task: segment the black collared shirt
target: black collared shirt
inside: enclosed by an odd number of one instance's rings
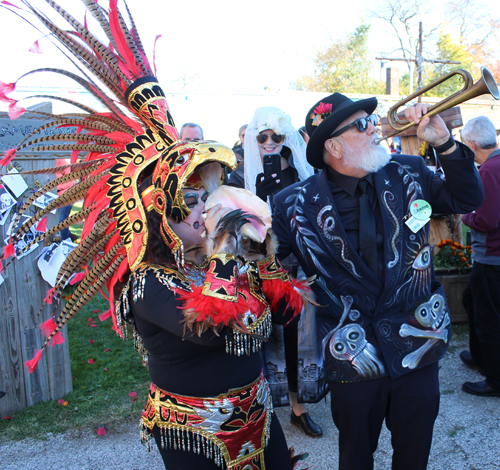
[[[326,165],[327,176],[329,184],[341,222],[352,246],[359,254],[359,226],[360,206],[359,199],[361,195],[358,184],[361,179],[339,173],[330,167]],[[377,246],[377,259],[378,275],[379,279],[383,279],[384,273],[384,261],[383,250],[384,246],[383,229],[380,208],[376,196],[372,174],[368,174],[365,178],[369,183],[367,193],[369,199],[370,205],[375,213],[375,218],[377,230],[376,238]]]

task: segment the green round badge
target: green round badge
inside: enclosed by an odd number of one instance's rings
[[[430,204],[426,201],[421,199],[417,199],[411,203],[410,210],[412,216],[419,220],[424,220],[430,218],[432,211]]]

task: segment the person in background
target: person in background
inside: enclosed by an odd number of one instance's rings
[[[236,156],[237,160],[237,164],[236,168],[242,167],[244,162],[244,151],[243,147],[245,136],[246,129],[249,125],[245,124],[240,127],[239,132],[239,141],[235,143],[232,149]],[[232,172],[231,168],[227,167],[226,172],[225,185],[228,182],[230,173]]]
[[[280,190],[305,179],[313,174],[313,168],[305,161],[305,141],[292,126],[290,116],[276,107],[265,107],[257,109],[247,128],[244,142],[245,164],[231,173],[228,184],[232,186],[243,187],[255,193],[265,201],[272,198]],[[299,366],[298,337],[298,324],[291,324],[283,329],[275,325],[272,340],[265,345],[264,364],[271,364],[273,368],[278,367],[284,355],[289,396],[292,405],[291,422],[301,428],[309,437],[321,437],[323,432],[306,411],[304,403],[298,402],[298,370]],[[281,177],[275,174],[264,177],[263,170],[263,157],[269,154],[279,154],[281,162]],[[281,396],[281,389],[278,381],[274,381],[268,372],[267,376],[271,385],[275,406],[279,406],[288,402],[288,397]],[[283,266],[296,278],[298,271],[296,257],[292,256],[282,260]]]
[[[245,135],[248,124],[245,124],[240,127],[238,135],[239,135],[239,141],[234,145],[232,150],[234,151],[237,149],[242,148],[244,147]]]
[[[500,203],[500,149],[496,141],[496,128],[487,116],[479,116],[470,120],[461,131],[462,141],[475,153],[475,160],[479,166],[479,174],[484,185],[485,197],[483,204],[472,213],[462,216],[462,222],[471,229],[472,251],[473,265],[468,284],[463,294],[463,304],[469,318],[469,337],[470,351],[465,350],[460,353],[461,360],[468,366],[478,368],[486,379],[478,382],[465,382],[462,387],[465,392],[479,396],[491,396],[500,397]]]
[[[309,143],[309,136],[307,133],[305,126],[303,126],[298,129],[299,134],[301,135],[307,145],[308,141]]]
[[[421,104],[405,110],[407,119],[418,124],[417,135],[435,148],[446,173],[446,181],[428,169],[422,157],[391,154],[377,144],[378,116],[373,114],[378,104],[376,97],[354,101],[339,93],[334,93],[315,104],[306,115],[306,126],[310,139],[307,148],[307,159],[320,173],[287,188],[274,196],[273,228],[279,240],[278,259],[294,253],[307,277],[316,276],[312,289],[320,306],[316,308],[317,334],[322,342],[323,366],[330,390],[332,418],[339,431],[339,469],[344,470],[372,470],[374,454],[384,420],[391,433],[393,470],[426,470],[432,440],[433,428],[439,407],[438,361],[446,353],[451,335],[450,319],[443,287],[437,282],[433,271],[428,221],[432,211],[445,214],[471,212],[483,202],[483,189],[470,148],[455,143],[440,116],[426,117],[427,107]]]
[[[179,137],[181,141],[200,141],[204,139],[203,135],[203,131],[201,127],[197,124],[193,123],[186,123],[181,126]]]

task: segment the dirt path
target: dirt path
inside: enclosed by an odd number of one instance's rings
[[[468,395],[461,391],[461,384],[465,381],[480,381],[482,376],[462,365],[458,355],[467,344],[454,341],[446,357],[441,362],[440,382],[442,395],[440,411],[435,427],[433,445],[427,470],[500,470],[500,398],[484,398]],[[119,431],[102,437],[92,434],[85,434],[79,437],[67,435],[48,436],[48,441],[35,441],[28,439],[18,442],[0,443],[0,469],[5,470],[45,470],[55,468],[69,470],[139,470],[164,468],[157,452],[149,453],[141,446],[136,423],[131,423]],[[298,452],[309,452],[310,456],[307,462],[311,470],[336,469],[338,465],[338,432],[331,421],[328,398],[316,405],[309,405],[308,409],[313,418],[323,427],[324,435],[322,439],[310,439],[289,423],[289,409],[278,409],[277,412],[290,445]],[[375,468],[379,470],[390,469],[392,451],[389,432],[384,427],[375,457]]]

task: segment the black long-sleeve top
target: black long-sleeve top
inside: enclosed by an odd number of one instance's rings
[[[169,288],[159,282],[154,272],[150,271],[146,277],[143,297],[134,302],[130,302],[137,329],[142,337],[144,345],[149,353],[149,371],[152,382],[162,389],[177,394],[200,397],[216,396],[233,388],[237,388],[251,383],[259,376],[262,367],[261,358],[258,352],[240,356],[233,355],[226,353],[225,335],[229,333],[229,328],[225,327],[218,337],[210,330],[199,336],[184,328],[183,317],[179,299]],[[283,314],[285,307],[285,303],[273,317],[273,321],[287,323],[291,317],[290,313]]]

